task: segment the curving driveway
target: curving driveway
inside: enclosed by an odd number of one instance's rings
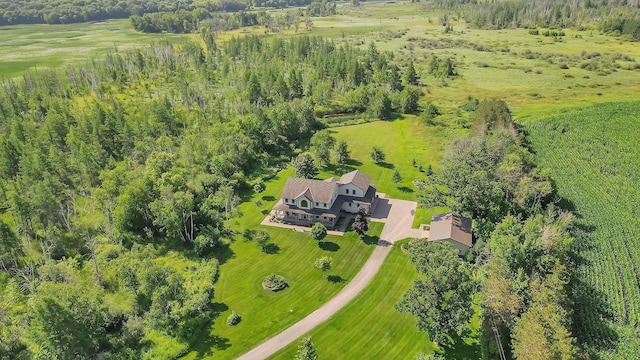
[[[427,232],[411,228],[417,206],[415,202],[393,199],[381,198],[370,220],[385,223],[378,245],[370,257],[353,279],[336,295],[314,312],[277,335],[269,339],[238,358],[244,360],[260,360],[268,357],[283,348],[328,319],[357,295],[370,281],[378,271],[391,248],[394,242],[409,237],[427,237]]]

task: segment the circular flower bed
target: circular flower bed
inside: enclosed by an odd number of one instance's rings
[[[274,292],[280,291],[286,288],[288,284],[285,278],[279,275],[275,274],[271,274],[262,281],[262,285],[264,289]]]

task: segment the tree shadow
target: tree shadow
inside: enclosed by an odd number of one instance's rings
[[[327,276],[327,278],[328,281],[334,284],[347,282],[347,280],[337,275],[331,275]]]
[[[346,164],[351,166],[354,167],[362,166],[362,162],[354,159],[351,159],[347,160]]]
[[[390,242],[385,240],[381,240],[377,243],[378,245],[379,246],[384,247],[388,247],[394,245]]]
[[[467,342],[460,336],[454,333],[449,335],[450,343],[442,344],[442,347],[444,351],[444,358],[448,360],[474,360],[482,358],[481,353],[480,344],[476,342],[471,344]],[[469,330],[467,334],[463,334],[463,336],[473,336]]]
[[[395,166],[393,164],[385,162],[378,162],[377,165],[387,169],[395,169]]]
[[[379,239],[379,237],[377,236],[366,235],[360,239],[367,245],[375,245],[378,243]]]
[[[584,281],[576,271],[570,281],[570,296],[574,303],[574,324],[578,337],[586,349],[614,350],[618,345],[620,336],[610,324],[616,322],[616,315],[610,307],[606,294],[597,289],[591,283]],[[576,248],[570,254],[571,260],[578,268],[591,266],[591,261],[580,255],[588,251],[596,251],[592,237],[593,232],[597,229],[594,225],[577,221],[574,230]],[[598,358],[596,354],[591,354],[594,358]]]
[[[199,343],[199,348],[200,346],[204,349],[209,349],[205,351],[198,351],[196,359],[207,359],[211,357],[215,351],[212,350],[222,351],[228,349],[231,345],[231,344],[228,338],[224,338],[220,336],[213,334],[209,334],[206,338]]]
[[[322,241],[324,242],[320,242],[319,245],[320,249],[324,250],[325,251],[335,252],[339,250],[340,248],[341,247],[337,244],[338,243]]]
[[[195,346],[197,353],[196,359],[204,359],[209,358],[213,355],[214,349],[219,351],[227,349],[231,346],[230,340],[226,338],[221,337],[210,332],[213,323],[221,314],[229,309],[229,308],[226,304],[218,302],[214,302],[211,308],[213,313],[211,319],[201,331],[200,335],[196,338],[196,346]]]
[[[268,243],[262,249],[264,253],[269,254],[277,254],[279,253],[281,249],[280,248],[277,244],[273,243]]]
[[[407,186],[402,186],[398,187],[398,190],[402,191],[400,192],[409,193],[413,193],[414,191],[413,189]]]
[[[227,245],[222,247],[217,249],[218,250],[214,253],[214,257],[218,260],[220,266],[221,265],[225,263],[230,259],[235,257],[235,253],[233,251],[230,247],[230,246]]]
[[[264,201],[274,201],[277,199],[273,196],[269,195],[266,195],[261,197],[261,199]]]
[[[270,211],[269,209],[263,209],[265,210],[261,210],[261,213],[264,215],[268,215]]]

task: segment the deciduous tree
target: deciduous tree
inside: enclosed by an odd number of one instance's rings
[[[315,267],[323,272],[323,277],[326,277],[326,272],[330,270],[331,269],[333,264],[333,260],[332,258],[327,256],[324,256],[315,260]]]
[[[313,240],[317,241],[318,242],[322,242],[327,235],[327,229],[322,223],[316,222],[313,226],[310,233]]]
[[[446,341],[448,334],[453,333],[460,335],[466,330],[467,324],[473,313],[471,306],[472,296],[476,289],[476,284],[472,278],[472,267],[458,257],[458,252],[451,244],[444,242],[438,242],[420,241],[412,249],[412,261],[418,271],[423,277],[416,279],[412,288],[405,293],[400,303],[395,306],[399,311],[413,314],[417,321],[417,328],[429,334],[430,339],[438,343]]]

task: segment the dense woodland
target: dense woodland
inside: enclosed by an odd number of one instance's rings
[[[0,0],[0,25],[33,24],[63,24],[96,21],[118,18],[126,18],[132,16],[142,16],[146,14],[161,13],[168,14],[186,12],[197,10],[209,12],[233,12],[245,10],[251,8],[283,8],[313,4],[313,0],[193,0],[179,1],[147,0],[128,0],[124,1],[106,0],[93,0],[80,2],[67,0],[38,0],[34,1],[20,0]]]
[[[243,194],[251,190],[256,174],[268,174],[289,160],[321,126],[313,111],[366,111],[374,118],[388,118],[396,108],[415,112],[419,93],[408,84],[389,53],[378,52],[372,43],[366,51],[317,38],[303,37],[267,40],[253,36],[231,39],[219,50],[211,34],[204,31],[205,48],[193,42],[177,47],[164,42],[136,51],[110,53],[105,60],[59,72],[44,72],[2,84],[0,99],[2,137],[0,149],[1,218],[0,278],[3,289],[0,312],[0,357],[23,358],[49,358],[91,357],[100,352],[107,358],[138,358],[144,353],[153,354],[158,343],[178,343],[185,349],[203,327],[215,316],[211,301],[217,270],[216,254],[231,240],[230,221]],[[153,259],[168,249],[179,249],[185,258],[175,263],[157,262]],[[330,106],[336,98],[345,98],[338,108]]]
[[[412,246],[413,261],[421,276],[396,307],[416,316],[419,329],[428,332],[431,339],[446,347],[452,343],[450,335],[463,336],[468,329],[473,299],[481,306],[483,326],[482,357],[488,359],[500,358],[500,351],[519,359],[576,359],[580,352],[572,332],[572,308],[569,300],[572,266],[574,216],[555,205],[558,201],[549,171],[536,166],[533,154],[520,144],[522,139],[515,128],[507,105],[501,100],[484,100],[475,109],[475,135],[457,140],[449,146],[442,161],[442,168],[421,185],[421,200],[425,206],[445,206],[472,219],[476,241],[465,262],[457,257],[457,251],[448,244],[420,242]],[[493,330],[494,325],[500,331],[502,347],[498,345]]]

